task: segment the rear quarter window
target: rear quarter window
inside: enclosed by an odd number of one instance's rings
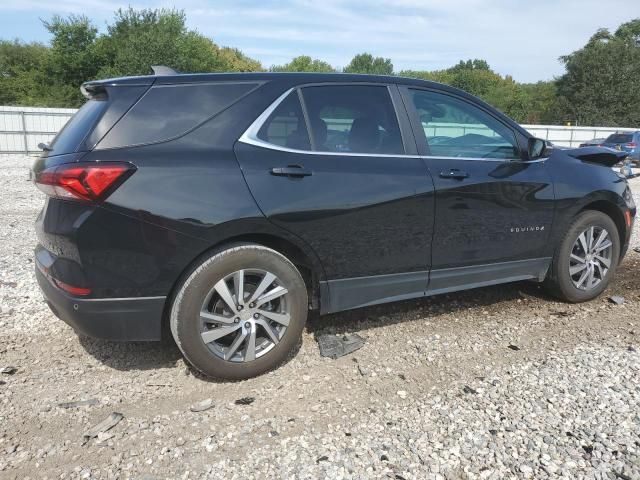
[[[83,142],[85,138],[92,129],[108,107],[108,102],[105,100],[89,100],[83,105],[67,123],[51,142],[49,156],[71,153],[76,151]]]
[[[155,143],[169,140],[183,135],[221,112],[258,86],[258,83],[210,83],[202,84],[159,85],[151,88],[107,134],[97,145],[98,149],[114,148]]]

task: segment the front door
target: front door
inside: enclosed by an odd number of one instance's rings
[[[341,85],[327,84],[294,89],[282,97],[277,105],[267,110],[237,143],[236,154],[249,187],[263,213],[274,223],[303,239],[321,259],[327,277],[323,285],[323,313],[397,299],[424,295],[431,257],[434,206],[432,181],[422,160],[417,154],[415,145],[402,138],[400,123],[408,125],[406,111],[394,108],[394,99],[401,102],[395,86],[359,84]]]
[[[405,89],[404,93],[413,118],[419,148],[434,180],[436,195],[436,210],[429,293],[434,293],[529,278],[543,277],[550,260],[551,252],[548,242],[553,218],[554,199],[553,186],[544,161],[526,161],[522,159],[518,138],[519,133],[484,107],[468,100],[437,90]]]

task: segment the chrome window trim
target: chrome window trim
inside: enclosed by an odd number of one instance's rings
[[[525,161],[520,158],[508,159],[499,159],[476,157],[458,157],[426,155],[390,154],[381,154],[346,152],[340,152],[305,150],[295,149],[270,143],[257,137],[260,129],[276,108],[293,92],[302,86],[296,86],[287,90],[282,94],[268,107],[264,110],[241,136],[238,141],[245,144],[267,149],[289,153],[311,155],[334,156],[368,157],[426,159],[448,159],[482,161],[499,162],[503,163],[512,162],[535,163],[545,161],[546,159],[542,159],[530,161]]]

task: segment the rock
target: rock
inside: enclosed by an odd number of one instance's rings
[[[610,296],[609,299],[610,302],[616,305],[621,305],[625,303],[625,298],[621,296]]]
[[[86,399],[88,400],[83,400],[66,402],[58,403],[58,407],[66,409],[79,407],[86,406],[91,406],[98,405],[99,401],[96,399]]]
[[[97,437],[101,433],[103,433],[109,430],[119,423],[124,417],[121,413],[113,412],[106,419],[99,423],[83,434],[84,441],[85,443],[91,439]]]
[[[189,411],[196,413],[205,411],[211,409],[214,405],[212,398],[208,398],[191,406]]]
[[[401,391],[397,391],[397,395],[402,399],[406,399],[407,395],[407,392],[403,390],[399,390]]]
[[[15,374],[17,372],[17,368],[13,366],[7,366],[0,369],[0,373],[4,374],[11,375]]]
[[[515,351],[519,351],[520,349],[521,348],[515,345],[511,344],[506,348],[510,348],[508,349]]]
[[[235,403],[237,405],[251,405],[255,400],[255,398],[253,397],[242,397],[242,398],[235,400],[234,404]]]
[[[478,392],[474,389],[470,387],[465,385],[463,389],[463,392],[469,394],[477,394]]]

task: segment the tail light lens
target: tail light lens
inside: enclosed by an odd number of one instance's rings
[[[111,193],[127,178],[136,170],[132,164],[121,162],[101,162],[99,163],[71,163],[45,169],[35,175],[34,182],[38,188],[48,195],[59,198],[93,202],[103,200]]]
[[[631,142],[626,144],[626,147],[630,148],[634,148],[638,145],[634,142]]]
[[[91,294],[91,289],[89,288],[79,287],[70,285],[52,277],[53,282],[61,289],[72,295],[79,296],[85,296]]]

